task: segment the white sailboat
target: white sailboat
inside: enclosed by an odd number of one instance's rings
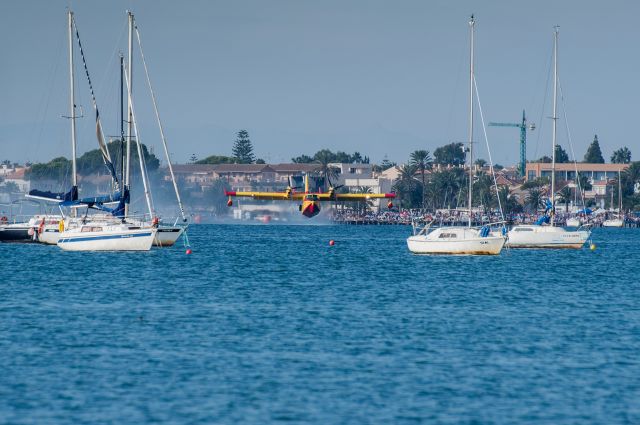
[[[529,225],[515,225],[508,233],[507,246],[513,248],[573,248],[577,249],[581,248],[590,236],[590,230],[580,230],[570,231],[554,225],[555,201],[555,162],[557,119],[557,87],[558,79],[557,72],[558,28],[554,28],[554,76],[552,144],[552,164],[551,181],[550,204],[548,208],[550,212],[550,217],[544,217],[549,220],[549,225],[545,225],[541,219],[537,224]]]
[[[474,107],[474,37],[475,21],[472,15],[469,22],[470,30],[470,92],[469,141],[469,187],[468,200],[469,222],[468,227],[442,227],[431,230],[429,224],[416,233],[414,228],[414,235],[407,239],[408,249],[413,253],[422,254],[471,255],[496,255],[500,253],[505,241],[504,237],[492,234],[489,227],[472,228],[472,196],[473,174],[473,127],[474,117],[473,113]]]
[[[603,227],[611,227],[620,228],[624,226],[624,219],[622,213],[622,201],[621,178],[621,174],[619,170],[618,183],[618,195],[619,201],[618,210],[618,214],[604,221],[602,224]],[[612,194],[612,202],[613,200],[613,192]],[[613,202],[610,203],[613,204]]]
[[[76,218],[78,208],[72,208],[73,216],[59,224],[59,231],[57,245],[64,250],[81,251],[129,251],[150,250],[156,231],[155,227],[142,228],[125,223],[112,216],[87,216],[83,218]],[[73,38],[74,20],[72,11],[68,11],[69,53],[70,87],[71,134],[73,155],[73,186],[77,188],[76,158],[75,103]],[[96,109],[96,121],[99,144],[102,148],[104,144],[95,97],[93,97],[93,104]],[[89,206],[105,201],[96,198],[94,202],[82,200],[75,202],[74,206],[83,205]],[[118,197],[120,204],[124,204],[128,187]],[[108,152],[105,147],[104,153],[108,159]],[[88,80],[89,76],[85,63],[85,68]],[[91,80],[88,81],[91,89]],[[112,175],[115,179],[115,171]]]
[[[155,214],[147,181],[146,167],[144,165],[133,102],[132,77],[133,46],[134,30],[138,44],[146,79],[151,96],[153,106],[163,145],[166,158],[183,223],[187,221],[176,181],[163,127],[160,118],[155,95],[149,75],[142,47],[140,36],[133,13],[128,12],[128,64],[126,76],[128,104],[127,137],[127,161],[126,186],[130,181],[130,142],[134,133],[137,141],[138,154],[145,193],[145,197],[150,216],[150,222],[129,217],[128,204],[126,207],[125,216],[128,222],[144,227],[155,226],[157,230],[153,245],[160,247],[166,247],[173,246],[186,229],[186,225],[178,225],[176,221],[173,225],[164,223]]]
[[[93,221],[65,231],[60,234],[57,245],[64,250],[71,251],[150,251],[157,229],[153,228],[140,228],[124,223],[117,223],[112,220],[103,222]]]

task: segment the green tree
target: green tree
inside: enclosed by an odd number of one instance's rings
[[[219,155],[212,155],[200,160],[195,162],[195,164],[227,164],[234,163],[236,158],[232,157]]]
[[[571,188],[567,185],[566,185],[557,193],[558,197],[558,200],[565,204],[565,213],[568,213],[568,208],[569,204],[573,199],[573,192]]]
[[[521,189],[523,190],[527,190],[531,188],[540,188],[549,184],[550,182],[549,178],[547,177],[540,177],[530,180],[529,180],[523,184],[522,183]]]
[[[611,157],[611,162],[614,163],[623,164],[627,164],[631,162],[631,151],[625,146],[613,152],[612,156]]]
[[[405,164],[399,168],[400,172],[397,180],[392,189],[397,193],[399,200],[399,205],[405,208],[411,208],[420,203],[420,182],[414,178],[417,170],[415,166],[409,164]]]
[[[555,147],[555,159],[556,163],[568,163],[569,161],[569,157],[566,151],[558,144],[556,144]]]
[[[623,176],[629,180],[632,184],[640,183],[640,161],[634,161],[622,172]]]
[[[531,188],[528,193],[525,199],[526,205],[531,213],[536,213],[539,207],[543,205],[543,198],[541,189],[537,188]]]
[[[216,214],[220,215],[224,215],[228,214],[227,199],[224,193],[225,190],[230,190],[229,184],[223,179],[216,179],[212,184],[212,186],[204,191],[204,195],[203,196],[206,201],[207,206],[213,210]]]
[[[487,161],[481,158],[479,158],[474,161],[474,165],[475,165],[479,168],[483,168],[486,164],[487,166]]]
[[[597,135],[595,135],[593,141],[588,148],[586,153],[584,157],[584,161],[582,162],[589,163],[604,163],[605,161],[602,155]]]
[[[541,163],[552,163],[552,158],[548,156],[545,155],[534,162]]]
[[[291,159],[293,163],[313,163],[314,160],[313,157],[307,156],[309,155],[302,155]]]
[[[252,142],[250,141],[248,132],[245,130],[240,130],[237,134],[237,138],[235,142],[232,150],[232,154],[235,159],[236,163],[247,164],[254,163],[255,159]]]
[[[430,200],[430,207],[434,209],[441,208],[451,208],[457,206],[462,198],[466,186],[467,178],[466,174],[462,168],[456,167],[457,168],[445,169],[434,171],[427,186],[428,199]]]
[[[578,180],[581,191],[588,191],[592,189],[592,185],[590,182],[589,178],[585,175],[579,175],[579,179]]]
[[[33,164],[31,168],[25,172],[25,178],[32,181],[35,180],[50,180],[63,181],[67,180],[70,181],[71,167],[71,161],[63,157],[57,157],[46,163],[39,163]]]
[[[339,169],[329,164],[333,163],[334,157],[330,150],[323,150],[316,153],[314,162],[320,165],[318,167],[318,172],[325,180],[325,184],[327,183],[331,186],[333,186],[333,183],[337,178],[339,174]]]
[[[511,192],[508,186],[501,186],[499,189],[498,194],[503,211],[505,215],[511,215],[509,214],[519,213],[523,211],[522,207],[515,196]]]
[[[452,143],[442,146],[438,148],[434,151],[434,163],[441,165],[463,165],[465,162],[465,157],[466,157],[463,143],[458,142],[456,143]]]
[[[482,205],[486,213],[490,208],[494,207],[497,201],[493,188],[493,178],[489,174],[482,172],[478,173],[474,182],[474,197],[477,205]]]
[[[623,205],[625,209],[632,210],[636,210],[640,209],[640,194],[635,194],[635,189],[636,185],[640,184],[640,161],[630,162],[628,167],[621,173],[621,177],[623,197]]]
[[[432,160],[428,150],[417,150],[412,152],[410,156],[410,164],[416,167],[416,172],[420,172],[422,184],[422,209],[426,208],[426,185],[425,178],[426,170],[431,169]]]

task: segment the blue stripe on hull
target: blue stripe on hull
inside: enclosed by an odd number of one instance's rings
[[[87,241],[92,241],[114,239],[122,239],[138,237],[147,237],[152,235],[152,233],[143,233],[128,235],[121,235],[99,236],[86,237],[70,238],[64,238],[59,240],[58,243],[82,242]]]

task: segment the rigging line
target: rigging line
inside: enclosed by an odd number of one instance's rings
[[[551,78],[552,60],[550,59],[554,56],[552,51],[548,64],[547,78],[545,86],[543,101],[541,107],[539,118],[538,122],[539,122],[538,130],[533,158],[536,159],[541,137],[543,133],[544,113],[547,101],[549,89],[549,82]]]
[[[139,135],[139,131],[137,125],[137,120],[132,97],[129,97],[128,105],[131,115],[133,123],[134,134],[136,141],[136,146],[139,159],[141,175],[143,182],[144,193],[151,218],[155,217],[154,211],[155,211],[152,198],[149,189],[147,180],[148,176],[146,173],[145,162],[141,146],[141,139]],[[125,73],[125,81],[129,94],[131,91],[130,81]],[[125,69],[129,69],[126,67],[131,65],[129,64],[125,64]]]
[[[460,56],[459,63],[457,68],[456,79],[453,94],[449,107],[449,111],[445,136],[448,137],[451,133],[451,129],[453,125],[454,107],[459,89],[462,72],[463,67],[465,60],[467,57],[467,52],[461,49],[462,52]]]
[[[572,139],[567,117],[566,109],[566,105],[562,88],[561,84],[558,82],[561,103],[567,137],[571,153],[574,159],[573,161],[576,174],[577,189],[579,190],[583,207],[585,207],[584,195],[581,187],[580,176],[577,167],[577,162],[575,153],[573,148]]]
[[[109,170],[115,185],[119,189],[119,184],[111,160],[109,152],[105,144],[99,112],[95,95],[84,53],[79,33],[75,19],[72,20],[73,24],[83,64],[89,87],[92,99],[92,103],[96,113],[96,133],[100,150],[101,150],[103,161]]]
[[[119,69],[119,58],[117,62],[114,59],[119,49],[120,44],[123,37],[126,31],[127,23],[123,22],[118,38],[109,60],[107,64],[112,64],[115,62],[117,63]],[[104,87],[107,77],[110,73],[110,67],[109,65],[105,67],[105,70],[98,84],[97,88],[97,92],[102,93],[102,88]],[[108,91],[111,92],[111,90]]]
[[[58,48],[54,51],[56,52],[53,61],[53,72],[48,72],[49,78],[48,83],[49,89],[45,100],[44,101],[44,111],[42,108],[42,102],[38,109],[39,113],[38,120],[38,126],[32,129],[32,141],[33,139],[33,133],[36,133],[35,142],[35,152],[40,152],[40,143],[44,127],[45,118],[48,114],[49,107],[59,67],[61,60],[55,60],[62,57],[62,51],[64,47],[64,37],[59,37]]]
[[[473,83],[475,90],[477,100],[478,108],[479,109],[483,132],[487,148],[490,166],[490,170],[493,178],[494,183],[494,187],[496,191],[496,198],[497,198],[501,216],[503,221],[505,220],[504,213],[502,207],[498,188],[497,181],[494,170],[491,152],[489,145],[483,111],[480,101],[476,78],[474,74],[473,79]]]
[[[139,33],[137,24],[134,24],[134,26],[139,47],[140,53],[147,82],[149,88],[156,117],[158,124],[165,153],[175,192],[179,208],[182,216],[183,222],[187,221],[174,173],[163,127],[160,118],[155,95],[151,82],[142,46],[140,34]]]

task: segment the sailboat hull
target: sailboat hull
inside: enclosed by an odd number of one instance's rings
[[[54,228],[50,226],[44,228],[42,233],[38,233],[38,242],[45,244],[52,245],[57,245],[60,235],[60,233],[57,224]]]
[[[61,249],[69,251],[146,251],[150,250],[156,234],[156,229],[148,229],[124,230],[107,231],[85,232],[78,229],[61,233],[57,244]]]
[[[0,226],[0,242],[33,242],[33,237],[29,234],[29,230],[33,227],[28,223],[18,223],[14,224],[9,224]]]
[[[543,248],[566,249],[579,249],[583,247],[590,235],[590,232],[585,230],[572,231],[568,231],[560,227],[532,225],[523,225],[521,226],[516,226],[508,233],[508,237],[506,245],[511,248]]]
[[[412,236],[407,239],[407,244],[410,251],[416,254],[441,255],[498,255],[503,247],[505,242],[505,238],[500,236],[489,236],[481,237],[476,229],[458,228],[453,228],[440,228],[435,230],[428,234],[420,234]]]
[[[157,230],[157,232],[153,242],[153,246],[164,247],[168,247],[173,246],[182,234],[184,232],[184,228],[179,226],[160,226]]]

